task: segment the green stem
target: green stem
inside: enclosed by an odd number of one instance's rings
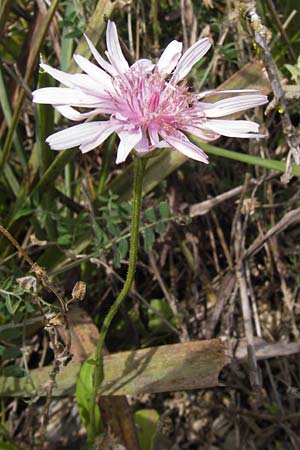
[[[119,295],[111,307],[104,320],[97,345],[95,359],[94,380],[92,393],[89,408],[91,427],[95,438],[96,431],[95,416],[96,397],[100,386],[104,378],[103,361],[103,349],[106,336],[112,321],[118,311],[120,306],[126,297],[131,287],[134,277],[136,269],[138,245],[140,214],[142,199],[142,185],[143,177],[146,165],[146,160],[136,157],[134,163],[135,172],[134,173],[133,198],[132,203],[131,226],[131,233],[129,257],[129,263],[127,276],[123,287]]]
[[[286,162],[271,159],[263,158],[256,156],[242,153],[225,149],[208,144],[202,142],[196,138],[192,138],[193,142],[194,142],[207,153],[217,156],[223,157],[237,161],[256,166],[262,167],[262,168],[284,172],[286,168]],[[300,177],[300,168],[296,164],[292,164],[292,175]]]

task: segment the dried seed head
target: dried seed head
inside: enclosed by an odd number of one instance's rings
[[[77,281],[73,288],[72,295],[72,300],[75,301],[81,301],[84,299],[86,291],[86,283],[85,283],[82,281]]]
[[[37,292],[37,281],[35,277],[33,276],[28,276],[24,277],[18,278],[16,280],[20,287],[24,289],[29,291],[32,290],[33,292]]]

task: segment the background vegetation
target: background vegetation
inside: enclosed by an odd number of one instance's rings
[[[37,87],[54,85],[54,81],[38,69],[39,58],[62,70],[75,71],[73,51],[90,57],[82,32],[87,32],[102,53],[105,49],[105,16],[112,16],[117,25],[127,60],[143,57],[156,59],[169,41],[177,38],[187,48],[200,36],[209,36],[215,46],[192,72],[189,82],[192,90],[213,89],[225,82],[235,88],[254,86],[271,95],[268,108],[247,112],[247,118],[259,122],[267,139],[249,140],[221,138],[214,145],[205,147],[210,154],[210,164],[205,166],[166,151],[152,163],[146,176],[138,268],[135,286],[113,324],[106,343],[110,353],[203,339],[224,338],[233,355],[246,345],[255,351],[246,363],[232,362],[221,374],[221,388],[140,396],[128,399],[135,416],[141,449],[271,449],[300,449],[299,376],[299,167],[292,165],[297,151],[291,152],[291,141],[299,144],[300,48],[299,5],[297,0],[244,2],[256,10],[266,28],[265,38],[270,54],[268,58],[256,42],[249,12],[243,3],[227,0],[122,0],[2,1],[0,8],[0,170],[0,219],[3,227],[0,239],[0,344],[2,396],[1,405],[0,449],[86,448],[86,425],[82,412],[82,397],[44,398],[36,394],[18,399],[6,396],[5,381],[9,376],[26,379],[28,391],[32,391],[31,369],[65,364],[63,324],[60,314],[60,298],[67,299],[71,307],[84,309],[88,328],[95,336],[126,275],[132,175],[130,164],[115,166],[116,141],[114,137],[100,149],[82,156],[77,149],[54,153],[45,143],[45,137],[68,124],[48,106],[31,104],[31,91]],[[111,433],[112,419],[103,414],[100,448],[125,448],[126,438]],[[273,100],[271,57],[277,66],[285,102]],[[12,245],[4,229],[9,231],[20,246]],[[55,383],[55,369],[49,381],[50,393]],[[287,129],[286,113],[291,120],[292,128]],[[249,318],[254,328],[249,330]]]

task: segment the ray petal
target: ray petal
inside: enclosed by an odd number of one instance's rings
[[[205,55],[211,46],[211,44],[208,38],[204,38],[199,40],[186,51],[181,58],[178,63],[175,69],[172,77],[172,81],[176,83],[183,79],[190,71],[195,64]]]

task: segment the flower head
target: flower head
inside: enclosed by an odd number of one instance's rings
[[[190,91],[183,80],[192,68],[207,52],[211,45],[208,38],[200,39],[182,55],[182,43],[175,40],[168,45],[156,64],[147,59],[141,59],[129,66],[121,50],[115,24],[108,20],[106,37],[107,47],[106,54],[108,61],[100,55],[90,40],[86,37],[90,49],[99,66],[95,65],[85,58],[75,54],[74,59],[84,73],[68,74],[44,64],[40,66],[54,78],[67,87],[56,87],[42,88],[33,92],[33,102],[51,104],[64,116],[73,121],[81,121],[87,118],[94,120],[75,125],[51,135],[46,140],[52,149],[60,150],[79,146],[80,150],[85,153],[99,146],[114,132],[119,136],[120,140],[117,152],[117,163],[123,162],[133,149],[140,157],[157,148],[170,147],[197,161],[208,163],[207,155],[189,140],[185,133],[190,133],[206,141],[214,140],[220,136],[239,137],[243,138],[262,137],[258,132],[259,125],[252,121],[223,119],[228,115],[265,104],[268,98],[251,90],[219,91],[210,91],[199,94]],[[208,104],[203,98],[219,94],[240,94]],[[88,108],[86,112],[79,112],[76,108]],[[102,120],[95,120],[99,115],[107,118]]]

